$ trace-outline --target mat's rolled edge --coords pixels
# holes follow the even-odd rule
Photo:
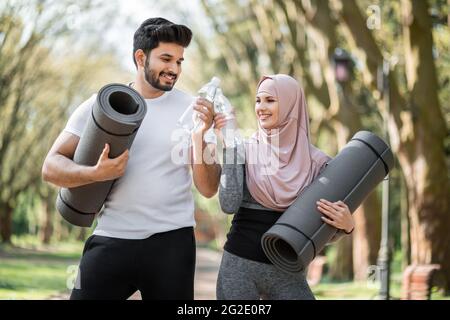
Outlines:
[[[391,171],[393,167],[395,162],[393,153],[390,146],[387,142],[377,135],[369,131],[362,130],[355,133],[353,137],[351,138],[349,142],[354,141],[359,141],[363,143],[371,149],[381,160],[385,166],[386,175]]]
[[[68,205],[61,197],[59,192],[56,201],[56,207],[58,211],[65,220],[70,223],[77,226],[84,227],[91,227],[95,218],[95,213],[89,214],[81,213]]]
[[[261,246],[268,259],[275,265],[285,271],[292,273],[296,273],[305,269],[309,262],[313,260],[317,254],[315,248],[314,242],[300,231],[296,230],[289,226],[282,224],[275,224],[265,233],[263,235],[261,239]],[[296,248],[295,243],[306,243],[304,246]],[[281,237],[280,234],[289,235],[285,237]],[[306,259],[302,260],[301,257],[306,257]]]
[[[106,85],[100,89],[97,95],[96,104],[92,111],[92,115],[97,127],[114,135],[132,135],[139,127],[147,112],[147,106],[145,100],[137,91],[130,87],[122,84],[114,83]],[[114,94],[121,94],[128,97],[126,98],[135,109],[133,112],[122,112],[117,109],[118,105],[116,103],[111,105],[111,96]],[[120,128],[115,125],[120,123]]]
[[[274,248],[276,247],[276,242],[284,241],[275,236],[266,235],[263,241],[262,247],[264,248],[264,251],[268,253],[267,255],[268,259],[272,262],[273,265],[284,272],[290,273],[294,274],[303,271],[303,264],[294,262],[294,263],[287,261],[277,254]]]

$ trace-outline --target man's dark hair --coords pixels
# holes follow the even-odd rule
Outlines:
[[[134,55],[137,50],[142,49],[147,56],[150,51],[158,46],[160,42],[164,42],[175,43],[186,48],[190,43],[192,36],[192,31],[187,27],[183,25],[173,23],[163,18],[158,17],[156,18],[151,18],[144,21],[136,31],[134,35],[133,48],[133,60],[136,67],[137,65]]]

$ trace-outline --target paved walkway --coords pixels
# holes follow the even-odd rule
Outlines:
[[[209,299],[216,300],[216,291],[215,293],[217,276],[222,254],[219,252],[208,249],[198,248],[197,251],[197,261],[195,283],[195,299],[198,300]]]

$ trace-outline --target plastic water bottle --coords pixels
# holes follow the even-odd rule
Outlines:
[[[216,113],[220,113],[224,114],[227,118],[232,116],[232,109],[231,104],[227,98],[226,98],[221,89],[222,88],[218,88],[216,92],[216,97],[214,105],[214,109]]]
[[[216,97],[214,105],[215,112],[224,114],[227,121],[226,125],[221,129],[223,137],[224,137],[226,146],[233,148],[242,143],[242,139],[236,128],[236,120],[234,115],[232,106],[230,102],[223,93],[219,87],[216,92]]]
[[[193,111],[193,104],[191,104],[179,119],[178,122],[178,126],[183,128],[190,132],[196,130],[201,120],[197,117],[197,113]],[[217,77],[213,77],[210,82],[202,86],[198,92],[198,96],[204,98],[210,102],[214,104],[215,102],[217,90],[219,89],[220,83],[220,79]]]
[[[210,82],[205,85],[198,91],[198,95],[203,98],[207,99],[209,102],[214,103],[218,88],[219,90],[220,88],[220,84],[221,80],[217,77],[213,77]]]

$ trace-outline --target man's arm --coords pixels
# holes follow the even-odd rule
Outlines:
[[[205,133],[213,126],[214,112],[212,103],[203,98],[197,98],[194,104],[193,109],[197,112],[197,116],[201,121],[197,128],[192,134],[192,138],[191,159],[194,185],[203,196],[210,198],[216,194],[217,192],[220,180],[221,167],[217,162],[215,158],[215,144],[206,144],[204,140]]]
[[[217,192],[220,180],[221,166],[216,162],[215,150],[216,146],[213,144],[206,144],[203,138],[203,134],[194,133],[192,136],[193,143],[192,152],[192,162],[193,178],[194,184],[200,193],[207,198],[213,197]]]
[[[128,160],[128,149],[118,157],[114,159],[109,159],[109,145],[106,144],[95,166],[86,166],[77,164],[72,160],[79,141],[79,137],[73,134],[63,131],[55,141],[44,161],[42,169],[42,176],[43,180],[61,187],[69,188],[76,187],[96,182],[116,179],[124,174],[126,165]]]

